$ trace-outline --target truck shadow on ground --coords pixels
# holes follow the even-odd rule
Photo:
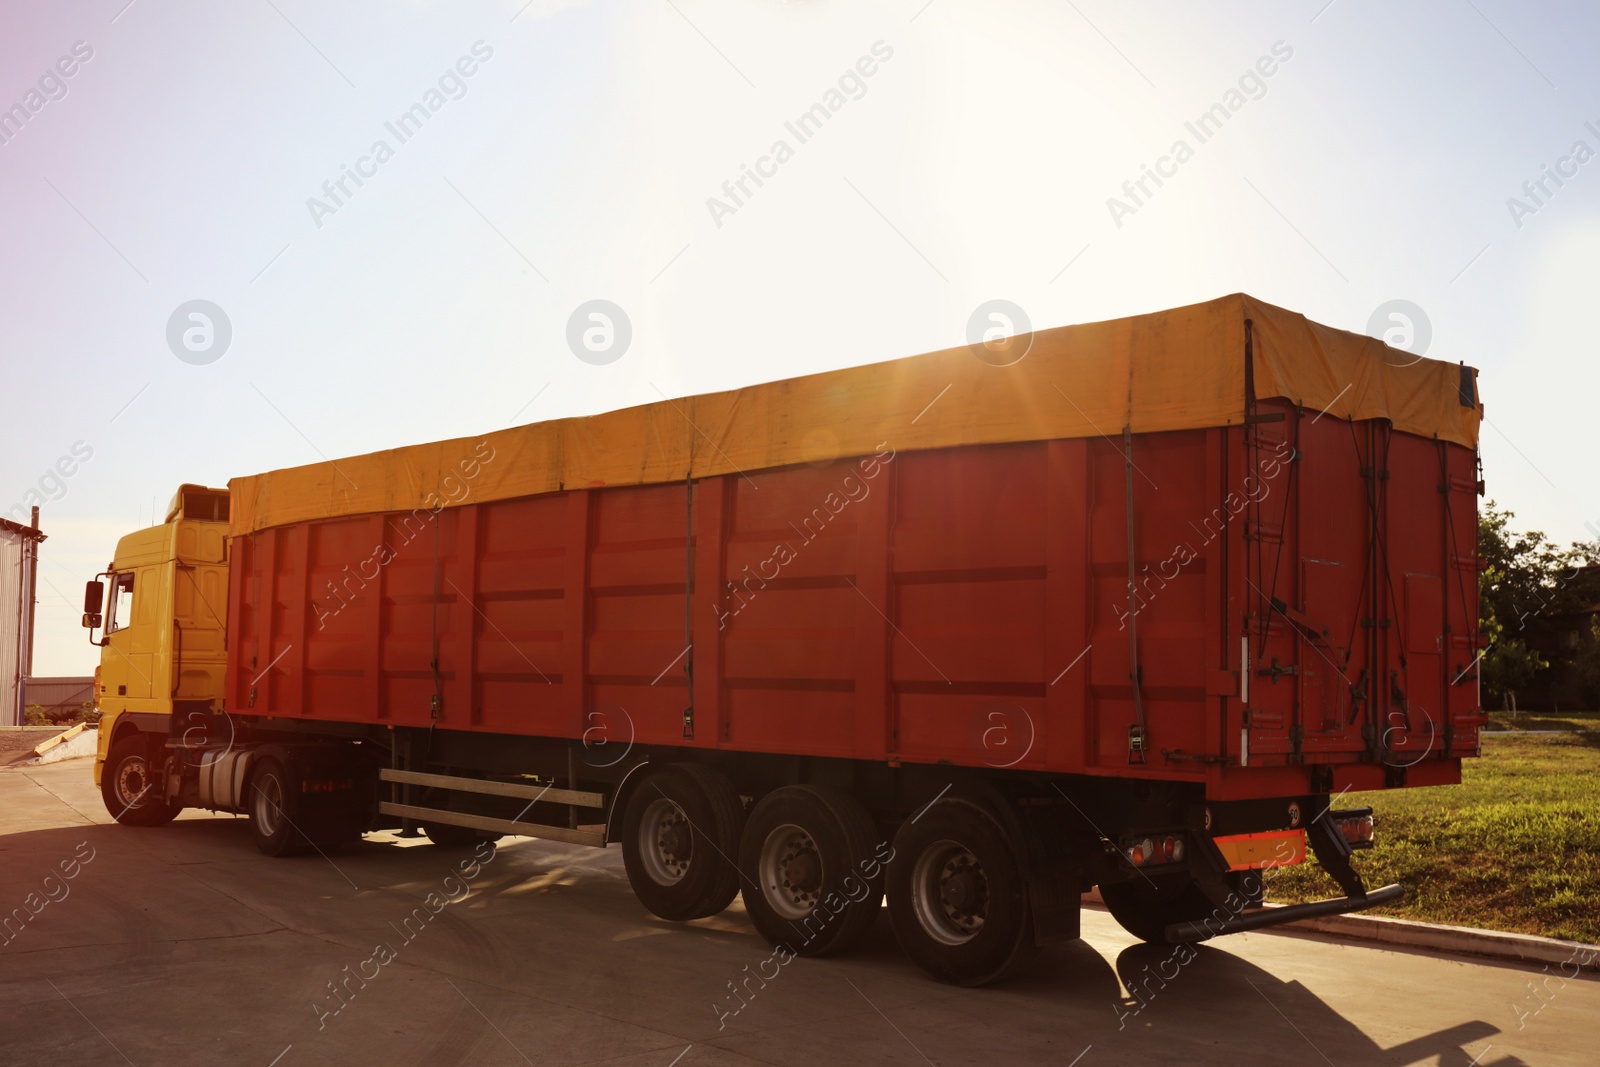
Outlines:
[[[1128,1029],[1145,1028],[1153,1032],[1198,1023],[1216,1012],[1219,998],[1226,997],[1237,1029],[1282,1053],[1305,1053],[1305,1058],[1399,1066],[1428,1062],[1447,1067],[1523,1067],[1524,1061],[1513,1055],[1481,1060],[1485,1049],[1470,1054],[1464,1047],[1499,1035],[1501,1028],[1481,1019],[1462,1023],[1386,1048],[1298,981],[1281,978],[1219,947],[1203,944],[1196,946],[1169,946],[1139,943],[1120,952],[1114,963],[1125,994],[1118,998],[1118,1024]]]

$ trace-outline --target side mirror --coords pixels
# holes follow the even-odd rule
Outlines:
[[[104,622],[102,614],[105,596],[105,587],[98,577],[87,582],[85,588],[82,622],[82,626],[89,631],[88,636],[91,645],[103,646],[107,643],[107,639],[103,634],[97,641],[95,632]]]

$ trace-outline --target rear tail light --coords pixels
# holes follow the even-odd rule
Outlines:
[[[1345,841],[1354,848],[1371,848],[1374,842],[1374,819],[1369,809],[1364,811],[1334,813],[1335,821]]]
[[[1129,863],[1138,868],[1183,862],[1186,853],[1184,840],[1181,835],[1168,835],[1146,836],[1124,840],[1122,851]]]

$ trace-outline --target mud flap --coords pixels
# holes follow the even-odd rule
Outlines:
[[[1028,880],[1029,902],[1033,920],[1035,943],[1041,946],[1051,941],[1077,939],[1081,934],[1080,923],[1081,893],[1079,887],[1080,872],[1074,868],[1068,871],[1045,874],[1037,872]]]
[[[1071,822],[1060,817],[1060,809],[1051,806],[1025,806],[1016,812],[1023,840],[1027,846],[1027,886],[1035,943],[1040,947],[1051,941],[1076,939],[1081,935],[1080,916],[1085,868],[1083,853],[1084,843]]]

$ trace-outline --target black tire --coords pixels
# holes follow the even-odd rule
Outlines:
[[[909,958],[933,978],[964,986],[978,986],[998,981],[1032,961],[1036,947],[1026,883],[1014,844],[1000,821],[977,802],[946,797],[902,825],[894,840],[895,862],[888,867],[887,891],[890,914],[897,940]]]
[[[649,772],[628,797],[621,838],[626,874],[638,900],[653,914],[670,921],[688,921],[716,914],[725,909],[738,891],[738,872],[733,861],[743,811],[736,793],[721,772],[691,764],[663,766]]]
[[[699,918],[719,914],[725,910],[739,894],[738,849],[747,814],[741,798],[729,779],[722,772],[699,764],[687,763],[678,766],[697,783],[715,812],[713,822],[719,829],[717,842],[719,867],[724,875],[715,892],[708,895]]]
[[[831,787],[811,786],[833,810],[846,832],[851,856],[859,857],[850,878],[858,879],[866,889],[865,894],[850,904],[846,925],[828,951],[827,955],[846,953],[856,950],[874,929],[883,907],[885,874],[885,866],[893,857],[892,846],[881,833],[865,806],[852,795]],[[862,893],[854,882],[846,882],[846,893]]]
[[[101,793],[104,804],[114,819],[123,825],[152,827],[168,824],[182,809],[182,804],[168,804],[159,800],[160,778],[154,771],[155,760],[161,750],[141,733],[125,734],[114,741],[102,769]]]
[[[297,828],[299,817],[298,793],[282,761],[275,757],[266,757],[257,763],[251,775],[248,793],[251,835],[262,854],[277,857],[287,857],[303,851],[309,844]]]
[[[767,795],[756,806],[745,828],[739,851],[745,908],[757,930],[768,943],[800,956],[817,957],[841,953],[857,946],[871,930],[880,910],[883,891],[883,867],[889,858],[870,816],[854,797],[829,787],[810,785],[785,786]]]
[[[1135,878],[1127,881],[1099,886],[1100,894],[1113,918],[1129,933],[1143,941],[1158,944],[1167,944],[1166,928],[1173,923],[1202,921],[1211,917],[1227,918],[1229,910],[1212,902],[1186,872]],[[1245,887],[1240,872],[1227,875],[1230,890],[1242,894]]]

